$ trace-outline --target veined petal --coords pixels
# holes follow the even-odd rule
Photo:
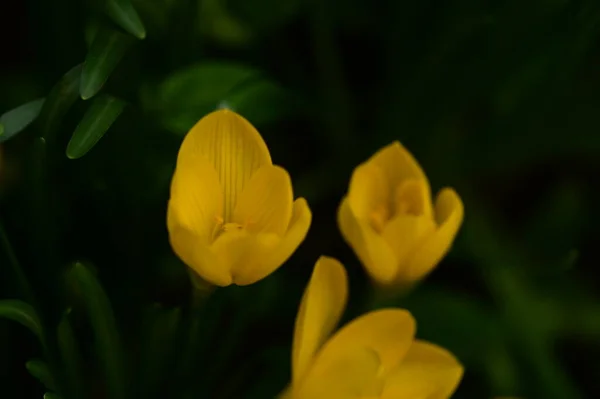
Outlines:
[[[265,262],[269,255],[278,245],[282,238],[277,235],[270,233],[264,233],[254,234],[240,228],[222,233],[213,244],[211,248],[217,258],[222,268],[230,273],[235,284],[239,285],[239,274],[245,275],[247,279],[257,281],[256,272],[260,265]]]
[[[383,237],[395,253],[398,264],[398,268],[394,279],[404,281],[404,277],[407,271],[405,270],[407,259],[411,254],[418,250],[425,239],[436,231],[436,227],[435,223],[431,218],[424,216],[416,216],[405,214],[399,214],[386,225],[383,233]]]
[[[383,309],[368,313],[352,321],[336,333],[323,347],[315,359],[312,369],[328,368],[330,364],[336,364],[338,360],[344,357],[344,353],[355,348],[365,348],[375,351],[380,361],[380,374],[388,372],[400,362],[409,349],[413,341],[416,327],[414,318],[408,311],[400,309]]]
[[[439,193],[436,202],[436,219],[439,226],[435,232],[426,238],[418,249],[412,254],[408,260],[407,269],[407,278],[414,280],[420,279],[437,265],[449,250],[462,222],[464,215],[464,206],[458,194],[452,189],[446,188]]]
[[[200,155],[206,159],[214,167],[223,191],[223,201],[224,221],[229,223],[238,197],[251,176],[262,166],[272,164],[271,158],[267,147],[257,130],[243,117],[230,110],[223,109],[211,113],[202,118],[190,131],[184,139],[180,149],[177,162],[178,166],[186,164]]]
[[[309,370],[305,380],[294,390],[293,399],[353,399],[378,398],[382,388],[382,382],[378,377],[380,361],[376,352],[364,347],[356,346],[347,348],[329,363],[321,363],[318,367],[314,367]]]
[[[314,355],[334,330],[342,315],[347,301],[348,291],[348,284],[346,271],[340,262],[332,258],[321,256],[315,264],[312,275],[303,295],[296,320],[292,350],[292,384],[296,385],[300,382],[313,361]]]
[[[218,219],[223,213],[223,198],[218,179],[213,167],[202,156],[190,157],[186,163],[178,166],[175,170],[171,184],[170,199],[168,205],[169,212],[168,227],[170,235],[173,228],[182,228],[196,236],[196,242],[208,245],[212,240],[212,236]]]
[[[415,341],[411,347],[400,365],[393,371],[386,381],[383,393],[382,399],[449,399],[458,386],[463,374],[463,368],[456,358],[448,351],[436,345],[422,341]]]
[[[292,217],[287,231],[276,247],[271,250],[264,262],[254,264],[254,268],[250,268],[241,264],[234,271],[236,285],[246,285],[251,284],[269,275],[286,262],[302,242],[305,238],[311,223],[312,215],[305,198],[298,198],[294,203]]]
[[[232,221],[241,225],[251,232],[273,233],[283,236],[287,229],[292,216],[293,206],[293,195],[291,181],[288,173],[283,168],[273,165],[265,165],[256,171],[245,187],[238,199],[234,211]]]
[[[425,183],[426,193],[425,198],[431,198],[431,192],[429,182],[420,165],[408,150],[398,141],[395,141],[381,149],[370,158],[367,162],[372,163],[380,167],[389,182],[390,187],[398,187],[404,180],[413,179],[421,180]],[[427,211],[429,215],[432,212]],[[431,208],[430,202],[428,207]]]
[[[393,281],[397,273],[398,267],[398,262],[395,254],[383,237],[376,233],[368,223],[357,220],[352,210],[347,197],[342,200],[338,213],[338,224],[343,237],[352,248],[371,277],[380,284],[387,284]]]
[[[359,219],[369,221],[380,212],[383,224],[389,216],[391,201],[391,189],[380,166],[370,163],[364,163],[355,168],[350,181],[347,198],[354,214]]]
[[[167,214],[167,223],[169,231],[169,241],[174,251],[183,262],[202,278],[212,284],[219,286],[229,286],[232,282],[231,271],[224,268],[219,260],[212,251],[207,243],[200,239],[197,234],[178,223],[173,215],[173,208],[169,207]]]

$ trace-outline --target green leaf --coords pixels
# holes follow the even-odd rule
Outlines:
[[[148,312],[144,325],[144,334],[142,338],[142,358],[140,362],[139,375],[140,397],[146,398],[151,396],[161,388],[160,384],[166,380],[174,368],[174,353],[178,352],[175,348],[180,338],[178,333],[181,321],[181,309],[177,308],[168,309],[157,306],[153,306]]]
[[[109,95],[102,95],[94,100],[94,101],[75,130],[68,144],[66,152],[67,157],[71,159],[76,159],[81,157],[87,153],[101,138],[115,121],[123,110],[126,104],[124,101]]]
[[[104,28],[99,30],[95,35],[94,40],[85,60],[82,73],[79,91],[82,99],[86,100],[92,97],[98,93],[125,53],[136,40],[130,36],[122,33],[118,31]]]
[[[26,368],[32,376],[38,380],[44,385],[46,389],[51,390],[56,390],[54,378],[47,364],[43,361],[39,359],[32,359],[25,363]]]
[[[137,12],[129,0],[106,0],[106,10],[108,14],[113,20],[118,25],[131,34],[139,39],[144,39],[146,35],[146,32],[143,24]]]
[[[62,397],[55,393],[47,392],[46,394],[45,392],[43,399],[62,399]]]
[[[102,287],[88,267],[78,262],[73,265],[67,276],[77,285],[85,306],[93,332],[97,354],[101,362],[101,366],[104,371],[109,398],[116,399],[124,399],[128,397],[123,355],[115,318],[109,301]]]
[[[158,88],[155,98],[151,106],[162,113],[163,122],[168,129],[184,134],[201,118],[208,113],[214,111],[218,106],[227,101],[228,94],[239,85],[252,78],[260,76],[258,71],[247,66],[240,64],[214,61],[197,64],[175,72],[168,77]]]
[[[82,69],[82,64],[79,64],[67,72],[56,84],[51,90],[47,97],[41,110],[40,115],[38,120],[42,130],[42,136],[47,139],[49,134],[55,132],[68,111],[77,99],[79,95],[79,88]]]
[[[61,356],[68,388],[70,393],[69,398],[74,399],[82,399],[85,397],[83,367],[83,363],[74,333],[69,319],[71,310],[69,309],[63,316],[57,328],[57,334],[58,346]]]
[[[242,85],[232,90],[224,101],[226,105],[249,120],[253,125],[265,124],[280,120],[298,111],[301,107],[285,89],[274,82],[264,78],[259,78]]]
[[[41,323],[35,311],[31,305],[19,300],[0,300],[0,316],[18,322],[32,331],[42,341],[43,336]]]
[[[184,134],[202,117],[220,107],[231,108],[245,117],[254,124],[274,122],[302,108],[285,89],[266,77],[259,71],[248,66],[234,63],[212,61],[195,65],[175,72],[162,83],[154,93],[148,92],[146,100],[147,107],[160,113],[163,124],[170,130],[177,133]]]
[[[5,113],[0,116],[0,126],[2,126],[0,137],[0,143],[8,140],[26,128],[37,118],[44,103],[44,99],[40,98],[24,104]]]

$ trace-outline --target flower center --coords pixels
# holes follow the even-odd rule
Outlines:
[[[227,232],[233,231],[237,231],[247,229],[253,222],[249,220],[244,222],[243,224],[234,222],[225,222],[223,218],[219,216],[215,216],[215,224],[212,235],[212,240],[214,241],[221,235]]]
[[[400,215],[423,216],[425,209],[425,189],[422,182],[415,180],[408,180],[403,182],[395,188],[393,196],[387,201],[379,204],[372,209],[370,216],[370,224],[378,233],[382,233],[387,223],[396,216]]]

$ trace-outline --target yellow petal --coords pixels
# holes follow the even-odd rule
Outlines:
[[[248,279],[259,280],[255,276],[255,272],[259,267],[268,258],[270,254],[279,244],[282,238],[277,235],[272,233],[265,233],[253,234],[242,228],[223,232],[215,241],[211,247],[217,258],[221,268],[228,271],[232,277],[234,283],[239,285],[239,275],[242,274]]]
[[[376,165],[368,163],[365,163],[358,166],[354,171],[351,178],[347,197],[354,215],[359,219],[370,222],[376,212],[382,213],[381,217],[386,220],[389,215],[391,200],[391,192],[390,187],[381,168]]]
[[[315,354],[333,331],[340,319],[346,305],[348,293],[348,286],[346,270],[340,262],[332,258],[321,256],[315,264],[312,275],[303,295],[296,320],[292,351],[292,376],[293,384],[298,384],[312,363]]]
[[[223,209],[222,193],[219,186],[218,178],[211,165],[202,157],[189,158],[189,162],[176,168],[172,179],[169,204],[168,203],[169,216],[167,225],[170,234],[174,228],[182,228],[194,235],[199,243],[209,244],[212,240],[212,235],[218,219],[222,215]]]
[[[425,216],[416,216],[404,214],[400,214],[390,221],[386,226],[383,233],[383,237],[395,253],[399,266],[395,278],[396,282],[400,281],[405,282],[410,282],[404,275],[408,272],[405,268],[407,264],[407,258],[419,248],[425,239],[436,231],[436,227],[435,223],[432,219]]]
[[[463,368],[456,358],[446,350],[440,347],[424,341],[415,341],[404,358],[400,366],[393,371],[386,381],[382,399],[448,399],[457,388],[463,374]]]
[[[178,167],[186,164],[200,155],[210,162],[216,171],[224,194],[223,199],[224,221],[229,223],[238,197],[251,176],[262,166],[272,163],[268,149],[258,131],[243,117],[230,110],[222,109],[211,113],[204,117],[192,128],[183,141],[178,156]]]
[[[271,165],[265,165],[256,171],[238,198],[234,211],[232,221],[241,225],[251,232],[257,232],[274,233],[282,236],[286,231],[292,216],[293,196],[291,181],[288,173],[282,167]]]
[[[174,251],[183,262],[202,278],[212,284],[219,286],[226,286],[232,283],[231,271],[222,267],[221,263],[206,243],[198,238],[198,235],[174,221],[173,208],[169,207],[168,211],[169,241]]]
[[[377,398],[382,389],[382,383],[378,376],[380,362],[376,352],[367,348],[356,346],[347,349],[331,362],[309,370],[305,380],[294,390],[293,399],[364,399],[370,397]]]
[[[353,213],[348,201],[347,197],[342,200],[338,213],[338,224],[343,237],[352,248],[363,265],[371,277],[380,284],[388,284],[393,281],[397,273],[398,267],[398,263],[395,254],[383,237],[376,233],[370,224],[358,220]]]
[[[367,348],[373,350],[378,355],[381,365],[380,372],[384,373],[390,370],[399,363],[409,349],[413,341],[416,327],[414,319],[408,311],[400,309],[383,309],[368,313],[352,321],[336,333],[324,346],[315,359],[314,368],[324,367],[337,362],[337,359],[342,358],[345,352],[354,348]]]
[[[422,180],[425,184],[425,198],[431,198],[430,186],[427,178],[420,165],[408,150],[398,141],[394,142],[383,148],[371,157],[368,162],[377,165],[384,173],[389,183],[390,187],[397,187],[404,181],[410,179]],[[425,210],[426,214],[431,214],[431,205],[428,201],[427,209]]]
[[[234,270],[235,282],[238,285],[246,285],[251,284],[269,275],[288,260],[305,238],[309,229],[312,219],[312,215],[305,198],[298,198],[293,205],[293,214],[287,231],[276,247],[272,249],[263,262],[257,263],[251,268],[246,265],[240,264],[240,267]]]
[[[436,202],[436,219],[439,226],[435,232],[426,238],[417,251],[412,255],[408,261],[406,277],[411,280],[418,280],[431,271],[441,260],[449,250],[460,227],[464,216],[464,206],[458,194],[452,189],[446,188],[439,193]]]

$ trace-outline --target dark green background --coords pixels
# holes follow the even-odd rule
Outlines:
[[[316,258],[323,254],[341,259],[351,275],[351,301],[345,319],[351,319],[374,305],[367,277],[336,229],[335,212],[354,167],[384,145],[399,139],[419,159],[436,192],[443,186],[454,186],[465,202],[466,219],[451,253],[409,297],[382,301],[411,309],[418,322],[418,334],[455,352],[467,369],[456,398],[487,398],[502,394],[545,399],[600,397],[600,321],[598,248],[600,145],[600,3],[596,0],[397,1],[321,0],[134,0],[148,37],[140,41],[123,32],[120,39],[131,43],[101,91],[124,100],[129,104],[97,145],[81,159],[69,160],[64,152],[73,132],[94,99],[77,101],[42,149],[34,143],[45,127],[37,123],[0,146],[0,217],[20,263],[33,288],[43,323],[51,336],[67,307],[83,363],[84,398],[108,398],[101,346],[95,338],[84,303],[93,295],[68,277],[73,261],[85,261],[105,289],[115,314],[122,351],[108,360],[124,359],[117,370],[130,398],[271,398],[288,383],[293,319]],[[280,270],[254,286],[219,289],[190,326],[190,285],[186,270],[169,249],[165,221],[168,187],[181,138],[195,121],[225,101],[256,125],[270,148],[274,162],[290,171],[296,196],[306,196],[313,211],[313,223],[306,241]],[[29,1],[0,5],[0,113],[46,95],[67,71],[84,61],[98,29],[120,30],[103,12],[103,1]],[[17,324],[2,321],[0,328],[0,388],[2,397],[41,398],[46,389],[24,369],[26,360],[45,357],[34,335]],[[0,298],[24,298],[5,248],[0,253]],[[193,328],[195,353],[183,348],[186,332]],[[192,354],[182,364],[181,353]]]

